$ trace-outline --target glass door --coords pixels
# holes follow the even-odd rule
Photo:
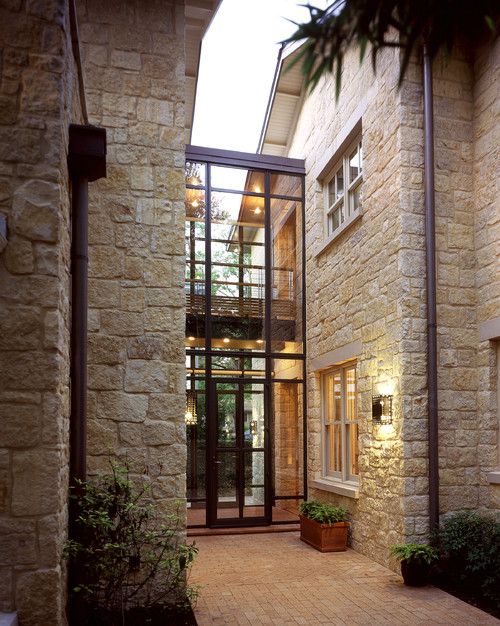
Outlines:
[[[210,512],[210,526],[227,526],[269,523],[271,514],[268,484],[268,473],[266,423],[264,407],[265,387],[263,383],[233,382],[215,381],[212,386],[213,398],[213,410],[211,414],[211,440],[210,453],[213,467],[212,478],[212,494]]]

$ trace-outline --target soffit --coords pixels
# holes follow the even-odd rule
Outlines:
[[[300,46],[296,46],[283,48],[279,56],[275,75],[258,149],[259,153],[280,156],[287,156],[291,140],[293,136],[303,100],[303,78],[300,61],[292,65],[300,51]]]
[[[190,144],[192,122],[194,111],[201,45],[203,37],[220,5],[223,0],[186,0],[185,5],[185,51],[186,67],[185,71],[186,81],[186,110],[185,143]]]

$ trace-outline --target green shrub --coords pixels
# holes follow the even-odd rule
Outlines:
[[[93,615],[112,614],[119,625],[127,623],[125,616],[129,611],[150,609],[157,611],[163,607],[187,605],[192,590],[186,587],[187,572],[198,549],[181,541],[181,526],[178,506],[173,513],[160,515],[148,496],[149,486],[145,481],[133,482],[127,466],[112,465],[111,473],[78,485],[78,495],[71,495],[77,517],[74,537],[65,545],[65,555],[69,562],[73,582],[69,597],[80,607],[86,607],[90,616],[84,620],[78,615],[79,623],[95,623]],[[114,618],[105,624],[115,623]]]
[[[439,555],[438,550],[427,544],[406,543],[404,544],[394,545],[390,546],[390,554],[401,561],[425,563],[425,564],[430,565],[437,560]]]
[[[348,520],[348,512],[344,507],[331,505],[317,501],[311,500],[301,503],[300,508],[300,513],[304,516],[317,522],[324,524],[331,524]]]
[[[482,516],[472,511],[464,511],[452,515],[443,521],[438,532],[438,539],[441,551],[444,557],[443,566],[446,574],[454,581],[469,588],[473,587],[481,591],[484,596],[500,605],[500,523],[489,517]]]

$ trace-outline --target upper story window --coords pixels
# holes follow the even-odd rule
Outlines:
[[[363,165],[361,136],[358,137],[341,156],[332,170],[330,175],[325,181],[326,234],[328,238],[348,223],[359,214],[361,203],[361,189]]]

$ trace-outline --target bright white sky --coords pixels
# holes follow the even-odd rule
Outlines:
[[[307,21],[310,12],[299,4],[306,4],[306,0],[223,0],[221,5],[203,41],[191,144],[195,145],[251,152],[256,151],[275,70],[279,48],[279,42],[294,32],[295,28],[286,18],[299,22]],[[323,8],[327,4],[327,0],[317,0],[310,3]]]

